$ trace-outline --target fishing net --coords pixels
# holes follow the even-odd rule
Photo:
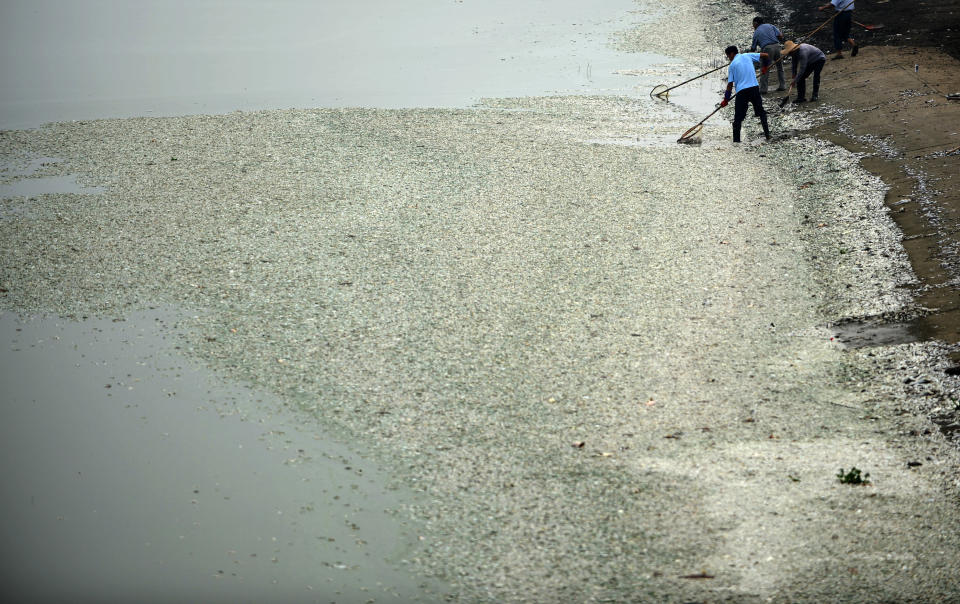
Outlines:
[[[664,84],[659,84],[653,88],[650,92],[651,98],[655,97],[662,98],[669,98],[669,92],[670,88]]]
[[[697,145],[702,143],[702,133],[703,127],[702,123],[696,125],[685,132],[677,141],[679,144],[692,144]]]

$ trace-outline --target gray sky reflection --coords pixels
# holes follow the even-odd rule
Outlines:
[[[600,0],[588,3],[571,0],[531,0],[519,3],[502,0],[466,1],[450,0],[284,0],[277,2],[222,0],[7,0],[0,7],[0,76],[5,84],[0,91],[0,127],[27,127],[51,120],[225,112],[269,108],[357,106],[396,107],[464,107],[484,96],[523,96],[558,92],[629,91],[637,79],[613,74],[614,70],[635,67],[636,59],[606,47],[609,34],[634,22],[632,0]]]

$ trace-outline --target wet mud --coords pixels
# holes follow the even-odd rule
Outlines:
[[[960,59],[960,14],[955,0],[925,0],[921,2],[906,0],[876,0],[855,2],[854,21],[852,32],[854,39],[865,46],[914,47],[929,48]],[[784,2],[780,0],[743,0],[744,4],[751,7],[772,23],[774,14],[778,20],[777,24],[789,37],[805,35],[819,27],[830,14],[816,10],[817,6],[826,2],[806,3]],[[825,50],[832,46],[832,31],[828,26],[812,36],[809,42]]]
[[[874,49],[869,53],[861,53],[856,64],[852,61],[834,68],[835,83],[831,86],[830,103],[839,107],[815,129],[817,135],[864,154],[861,165],[880,177],[888,187],[885,203],[903,234],[903,244],[919,282],[913,289],[916,303],[926,311],[909,321],[911,334],[921,339],[936,338],[954,344],[960,341],[960,181],[960,131],[957,126],[960,115],[960,103],[946,99],[944,91],[960,87],[960,61],[922,49]],[[912,67],[921,64],[923,73],[919,75]]]

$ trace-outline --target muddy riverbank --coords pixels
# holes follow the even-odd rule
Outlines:
[[[960,188],[957,180],[960,168],[960,101],[947,98],[960,90],[960,11],[953,2],[934,0],[918,4],[895,1],[858,4],[855,13],[857,23],[852,34],[862,49],[857,57],[826,63],[821,103],[804,107],[815,127],[813,133],[863,155],[859,164],[881,177],[888,188],[886,203],[904,236],[904,244],[919,282],[912,287],[917,303],[926,310],[915,318],[866,318],[875,325],[891,321],[906,328],[905,337],[932,338],[955,344],[960,341]],[[826,17],[825,13],[786,6],[778,2],[747,0],[748,4],[782,28],[789,37],[812,31]],[[811,41],[827,52],[832,48],[829,26]],[[960,362],[960,353],[953,353],[953,360]]]
[[[881,177],[887,186],[886,204],[904,235],[904,244],[920,282],[913,289],[917,303],[926,310],[910,322],[910,332],[923,339],[934,338],[955,344],[960,341],[960,179],[960,102],[945,97],[950,91],[960,91],[960,61],[937,51],[923,49],[874,47],[852,61],[831,67],[831,91],[825,93],[823,112],[814,131],[817,135],[864,154],[859,164]],[[960,355],[954,353],[954,360],[960,361]]]

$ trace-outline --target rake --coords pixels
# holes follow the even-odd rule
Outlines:
[[[779,107],[782,109],[789,101],[790,97],[790,93],[795,83],[791,81],[790,85],[787,89],[786,94],[779,103]]]
[[[885,28],[883,24],[864,24],[853,20],[853,23],[869,31]]]

